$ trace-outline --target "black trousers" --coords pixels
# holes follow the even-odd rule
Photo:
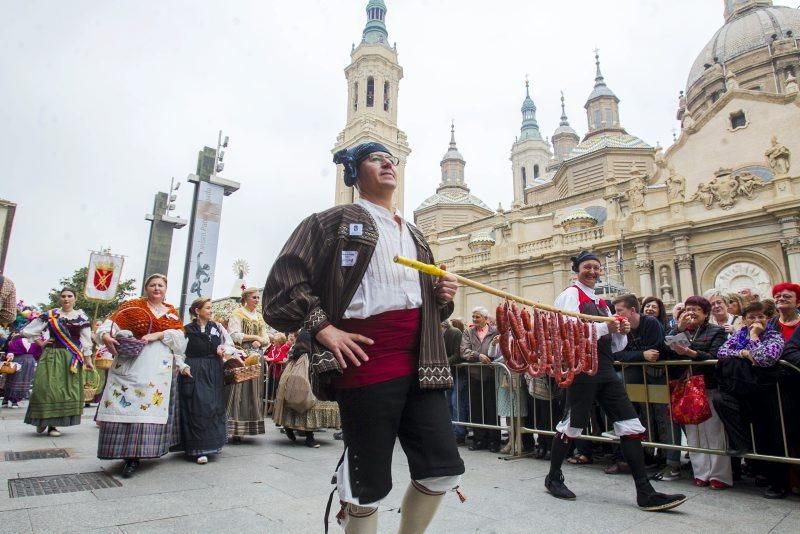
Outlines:
[[[470,422],[480,424],[497,425],[496,392],[493,368],[485,369],[480,368],[483,372],[481,377],[470,376],[468,392],[470,396]],[[499,444],[501,437],[500,430],[473,428],[473,438],[475,442],[480,441]]]
[[[362,503],[372,503],[384,498],[392,488],[391,465],[395,442],[398,438],[407,458],[411,479],[418,480],[433,477],[462,475],[465,471],[464,464],[459,455],[451,422],[448,402],[444,390],[421,390],[416,374],[365,387],[338,390],[337,395],[348,462],[352,495]]]

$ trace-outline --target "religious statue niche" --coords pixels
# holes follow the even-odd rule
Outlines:
[[[757,193],[757,189],[765,185],[763,179],[748,172],[733,174],[731,169],[721,169],[715,172],[715,177],[708,184],[700,183],[697,190],[690,200],[697,200],[703,203],[706,209],[711,209],[715,202],[724,210],[732,208],[740,198],[754,199]]]
[[[674,166],[669,165],[668,170],[669,170],[669,174],[665,181],[667,189],[668,200],[671,202],[676,201],[683,201],[685,197],[685,193],[686,181],[684,177],[676,173]]]
[[[671,303],[674,299],[673,294],[672,287],[670,283],[670,270],[668,266],[662,265],[659,270],[660,280],[661,300],[666,303]]]
[[[779,143],[776,135],[773,135],[771,139],[771,146],[765,153],[771,168],[776,176],[787,176],[790,168],[790,158],[791,154],[789,149],[784,145]]]

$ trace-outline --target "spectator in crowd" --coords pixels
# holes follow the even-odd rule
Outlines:
[[[738,290],[739,293],[743,298],[746,304],[751,302],[755,302],[760,300],[760,295],[757,294],[754,289],[748,287],[744,287]]]
[[[763,302],[754,302],[746,305],[744,326],[719,349],[717,372],[719,391],[713,402],[727,432],[729,448],[727,452],[730,456],[738,457],[752,450],[751,444],[754,437],[759,454],[780,455],[781,451],[779,408],[775,391],[777,376],[775,367],[784,348],[784,340],[776,329],[768,328]],[[781,480],[786,466],[769,462],[758,462],[757,466],[765,475],[769,484],[764,495],[768,498],[781,498],[786,495]],[[752,423],[753,435],[751,439],[750,427]]]
[[[779,381],[781,392],[781,399],[783,407],[783,418],[785,422],[786,440],[790,455],[796,457],[800,456],[800,424],[796,423],[800,420],[800,373],[786,366],[780,367]],[[800,328],[796,328],[789,339],[785,344],[781,359],[800,369]],[[796,466],[792,466],[789,470],[790,476],[784,475],[781,484],[784,495],[788,488],[795,494],[800,493],[800,469]]]
[[[527,387],[519,373],[510,373],[510,377],[503,371],[498,370],[495,374],[495,388],[497,392],[497,416],[512,419],[511,424],[517,425],[517,417],[525,418],[528,416]],[[491,343],[489,356],[493,361],[505,364],[505,360],[499,347],[500,336],[495,336]],[[522,448],[528,450],[534,447],[533,434],[523,434],[522,439]],[[509,454],[512,449],[512,436],[509,436],[508,443],[499,451],[503,454]]]
[[[772,295],[775,302],[775,306],[778,316],[769,321],[769,325],[779,331],[785,342],[789,340],[800,322],[800,314],[797,309],[798,303],[800,296],[800,285],[792,283],[788,283],[784,282],[776,285],[772,289]]]
[[[735,293],[727,293],[725,297],[728,304],[728,312],[733,315],[743,316],[743,312],[745,305],[744,299],[741,294]]]
[[[662,357],[664,337],[664,331],[659,320],[652,316],[638,313],[638,299],[633,295],[622,295],[613,301],[617,315],[627,319],[631,325],[631,329],[627,336],[628,342],[624,350],[614,353],[614,359],[621,362],[644,362],[655,363]],[[652,404],[650,417],[640,416],[643,421],[655,421],[656,429],[649,429],[650,440],[673,444],[680,444],[680,428],[669,419],[667,405]],[[665,370],[655,367],[632,367],[626,369],[626,383],[644,383],[646,373],[646,384],[666,384]],[[680,450],[669,450],[666,455],[667,466],[657,475],[656,480],[674,480],[680,476]],[[606,469],[611,475],[625,469],[618,462],[615,469]],[[647,408],[639,404],[638,408],[641,413]]]
[[[720,326],[726,333],[729,338],[742,328],[742,318],[731,313],[728,308],[728,303],[720,290],[716,289],[712,289],[705,292],[703,296],[708,300],[711,305],[711,315],[708,322],[713,325]]]
[[[455,383],[449,393],[451,419],[455,421],[468,422],[469,401],[468,392],[468,376],[467,369],[456,367],[459,363],[463,363],[460,349],[463,332],[449,321],[445,320],[441,324],[448,360]],[[453,424],[457,444],[464,444],[466,439],[467,427]]]
[[[269,369],[269,382],[267,390],[267,399],[274,401],[278,385],[278,383],[283,367],[285,361],[292,345],[285,334],[279,332],[274,335],[271,343],[264,354],[264,359]]]
[[[469,370],[471,423],[493,425],[497,424],[496,394],[494,376],[494,369],[484,369],[472,366]],[[490,352],[492,339],[499,334],[495,327],[488,324],[489,316],[488,310],[481,305],[473,309],[472,315],[473,325],[462,333],[461,354],[465,361],[487,365],[492,363]],[[492,452],[500,452],[500,431],[476,427],[473,431],[473,443],[469,446],[470,450],[488,449]]]
[[[763,302],[765,307],[764,312],[768,320],[769,320],[775,317],[777,313],[776,305],[775,300],[768,298],[762,300],[759,302]]]
[[[711,306],[708,300],[700,296],[692,296],[686,299],[684,310],[679,319],[676,328],[669,333],[673,335],[683,332],[690,341],[689,347],[674,344],[670,347],[677,355],[679,359],[687,359],[695,362],[716,359],[718,351],[726,340],[726,334],[722,328],[709,323]],[[712,367],[700,367],[705,378],[706,390],[711,404],[712,418],[698,425],[685,425],[688,446],[724,450],[724,428],[712,402],[717,392],[717,386]],[[723,489],[731,486],[733,481],[730,457],[712,454],[691,452],[690,456],[694,475],[694,485],[701,487],[710,486],[714,489]]]
[[[4,391],[3,407],[10,404],[11,408],[19,408],[19,402],[29,398],[37,363],[42,353],[42,345],[33,340],[26,338],[19,333],[11,335],[7,348],[6,360],[15,362],[21,366],[16,373],[7,376]]]
[[[672,317],[669,321],[668,326],[668,331],[676,328],[678,323],[679,318],[683,312],[684,308],[684,303],[680,302],[673,307],[672,312]]]
[[[662,300],[654,296],[649,296],[643,299],[641,309],[643,314],[656,318],[659,322],[664,330],[665,331],[669,328],[669,322],[667,316],[666,309]]]

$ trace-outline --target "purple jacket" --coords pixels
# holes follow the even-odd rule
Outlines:
[[[26,349],[23,341],[23,337],[17,334],[9,343],[7,352],[16,355],[29,354],[33,356],[36,361],[38,361],[42,353],[42,349],[36,342],[31,342],[30,348]]]
[[[720,360],[738,357],[740,351],[744,350],[748,350],[756,366],[761,367],[770,367],[775,365],[781,356],[784,346],[783,338],[779,332],[770,328],[767,329],[760,334],[758,341],[750,340],[747,327],[743,327],[738,333],[727,340],[723,346],[719,349],[717,357]]]

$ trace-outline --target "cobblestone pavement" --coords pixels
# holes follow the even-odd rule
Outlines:
[[[92,420],[94,409],[87,409],[80,427],[62,428],[63,437],[36,436],[33,427],[23,424],[24,410],[0,409],[0,478],[4,487],[0,494],[0,533],[54,532],[131,533],[249,532],[302,533],[322,532],[324,507],[331,489],[330,476],[341,453],[341,442],[333,440],[332,431],[319,434],[320,449],[310,449],[290,442],[271,424],[266,435],[225,447],[221,455],[200,466],[174,453],[159,460],[144,462],[135,478],[120,478],[121,462],[99,460],[95,457],[97,430]],[[654,483],[659,490],[687,493],[689,500],[675,511],[659,514],[641,512],[635,507],[633,485],[629,476],[607,476],[599,466],[565,466],[566,479],[579,498],[573,502],[558,501],[546,494],[542,486],[548,463],[530,459],[506,461],[486,451],[473,452],[460,448],[467,467],[463,487],[468,500],[462,505],[454,494],[448,495],[429,532],[533,533],[538,532],[629,533],[655,532],[800,533],[800,498],[772,501],[761,498],[759,489],[745,483],[724,492],[694,487],[689,479],[676,482]],[[395,488],[380,507],[380,532],[395,532],[399,523],[398,509],[408,478],[404,455],[398,446],[393,463]],[[11,487],[31,487],[34,481],[8,484],[15,479],[47,476],[42,495],[12,497]],[[5,460],[5,451],[20,452],[44,449],[66,449],[68,456],[53,450],[32,460]],[[87,482],[97,489],[51,494],[65,488],[73,490]],[[87,474],[97,474],[63,481],[58,475]],[[330,532],[342,532],[334,523]]]

